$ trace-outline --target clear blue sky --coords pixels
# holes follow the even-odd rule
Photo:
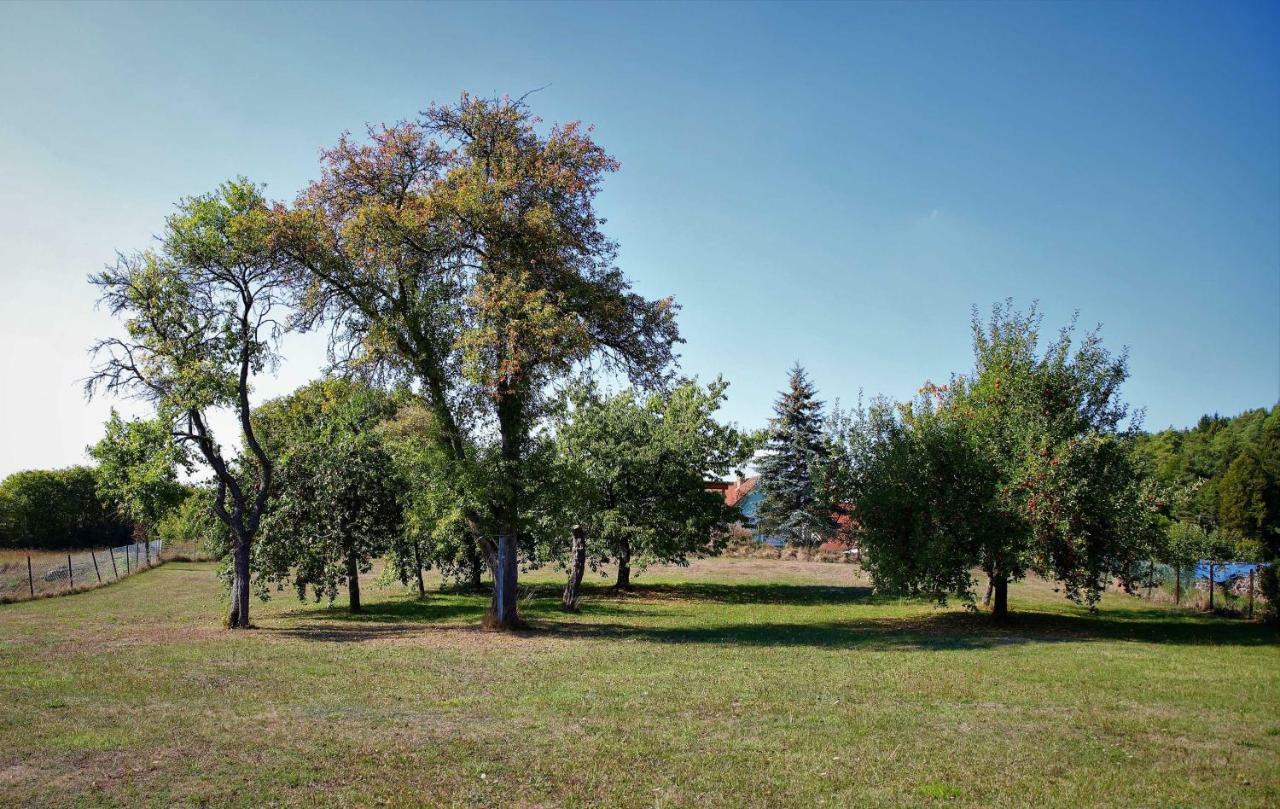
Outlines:
[[[1147,409],[1148,428],[1190,424],[1202,413],[1270,405],[1280,398],[1280,9],[1277,3],[1108,4],[551,5],[0,5],[0,471],[75,463],[99,433],[108,402],[85,407],[76,380],[87,372],[86,345],[112,328],[83,279],[115,253],[147,246],[174,201],[241,173],[268,185],[268,194],[288,199],[316,173],[316,153],[345,129],[412,116],[432,100],[450,101],[461,91],[516,94],[548,84],[531,102],[547,121],[580,119],[596,124],[598,138],[623,164],[599,200],[622,247],[622,265],[646,294],[673,294],[682,305],[683,367],[705,378],[722,372],[732,383],[728,416],[748,426],[762,424],[793,360],[804,362],[825,398],[851,400],[859,389],[900,398],[969,365],[968,308],[1012,296],[1020,305],[1039,298],[1053,326],[1078,309],[1084,324],[1102,323],[1108,344],[1132,348],[1128,400]],[[288,390],[316,373],[322,352],[314,340],[292,339],[281,378],[263,387],[262,396]]]

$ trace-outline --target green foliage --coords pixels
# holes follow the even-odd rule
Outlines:
[[[798,364],[791,369],[788,390],[783,392],[774,406],[775,418],[771,421],[765,456],[760,466],[762,498],[758,512],[758,527],[766,533],[783,537],[793,544],[809,546],[820,544],[831,531],[832,501],[821,489],[822,468],[828,468],[828,447],[823,434],[822,406],[802,367]]]
[[[861,529],[862,564],[879,587],[888,591],[930,596],[941,600],[953,593],[972,601],[971,569],[1016,528],[999,502],[1000,482],[997,468],[986,458],[961,421],[941,417],[926,397],[907,410],[910,418],[905,418],[888,402],[878,401],[854,425],[867,438],[857,458],[856,513]]]
[[[483,511],[470,511],[470,497],[456,495],[467,510],[462,523],[474,542],[482,542],[495,574],[495,620],[504,626],[516,625],[517,547],[523,494],[530,489],[532,441],[551,384],[597,358],[643,386],[666,382],[678,336],[671,299],[649,300],[635,293],[615,262],[617,247],[604,233],[593,203],[603,180],[618,164],[591,137],[590,130],[574,123],[539,131],[537,120],[520,100],[463,97],[455,104],[430,107],[419,121],[371,130],[368,144],[344,138],[323,156],[323,174],[291,208],[276,210],[276,234],[290,259],[294,286],[305,322],[334,320],[334,354],[347,363],[417,383],[436,424],[437,439],[456,465],[479,463],[491,467],[480,479],[495,487],[483,495]]]
[[[96,470],[99,495],[108,502],[114,503],[126,517],[149,529],[154,528],[165,515],[180,504],[186,495],[186,490],[177,480],[178,467],[190,465],[185,448],[174,441],[168,425],[157,419],[124,421],[113,408],[105,426],[106,434],[98,443],[89,448],[89,454],[99,463]]]
[[[191,546],[198,554],[206,554],[214,558],[223,558],[231,549],[231,536],[225,523],[218,518],[214,511],[215,492],[206,485],[188,489],[184,498],[178,506],[164,514],[156,525],[156,531],[167,547],[180,546]]]
[[[1109,354],[1095,331],[1075,342],[1071,326],[1041,350],[1039,341],[1040,317],[1034,307],[1026,314],[998,304],[986,325],[974,316],[975,370],[942,386],[926,385],[919,399],[893,414],[884,406],[871,422],[869,445],[856,490],[864,547],[879,586],[973,601],[972,567],[985,569],[997,587],[1030,571],[1063,583],[1067,597],[1093,606],[1111,580],[1130,581],[1137,561],[1152,557],[1163,540],[1156,502],[1131,459],[1129,434],[1121,428],[1127,413],[1118,391],[1128,372],[1125,357]]]
[[[752,444],[736,428],[720,424],[713,417],[725,399],[727,383],[718,379],[704,387],[690,380],[642,399],[629,390],[608,397],[589,384],[571,390],[555,421],[555,454],[546,456],[547,482],[539,503],[542,518],[563,543],[573,525],[581,525],[587,537],[589,559],[595,567],[611,558],[642,564],[662,562],[684,564],[691,557],[714,552],[725,539],[723,532],[737,519],[736,510],[727,506],[719,492],[705,490],[708,476],[718,478],[731,472],[747,458]]]
[[[213,509],[233,534],[232,608],[228,617],[231,626],[248,627],[249,556],[271,491],[272,464],[256,437],[249,404],[252,378],[275,364],[280,324],[273,315],[281,303],[281,263],[270,213],[260,189],[245,179],[222,184],[215,192],[182,200],[165,224],[160,249],[120,256],[115,266],[91,278],[111,314],[122,320],[126,336],[103,339],[94,345],[95,369],[85,386],[89,396],[98,391],[140,397],[154,404],[159,417],[176,441],[194,449],[212,473],[218,488]],[[210,411],[229,408],[235,415],[250,462],[227,457],[209,426]]]
[[[1280,561],[1280,404],[1269,410],[1255,409],[1233,417],[1203,416],[1195,427],[1184,430],[1171,429],[1138,437],[1134,453],[1137,461],[1168,489],[1177,493],[1169,516],[1176,521],[1170,529],[1172,553],[1178,559],[1181,537],[1199,534],[1212,539],[1201,546],[1199,559],[1270,562],[1272,567],[1261,569],[1260,584],[1271,620],[1280,620],[1280,583],[1275,564]]]
[[[291,582],[302,600],[310,588],[316,600],[334,601],[340,584],[349,583],[352,576],[370,571],[372,559],[386,552],[401,531],[402,509],[399,497],[401,488],[391,457],[371,433],[340,434],[330,441],[307,441],[290,447],[279,467],[280,490],[264,523],[263,534],[254,560],[265,592],[267,584]]]
[[[335,599],[339,582],[355,571],[368,571],[371,559],[386,552],[400,538],[405,488],[389,453],[381,444],[376,427],[397,412],[397,396],[353,379],[329,376],[254,408],[253,414],[263,448],[278,463],[273,482],[273,507],[267,516],[254,558],[262,595],[271,583],[291,582],[303,599],[309,587],[317,598]]]
[[[118,516],[112,505],[99,497],[98,479],[92,467],[76,466],[59,470],[31,470],[14,473],[0,482],[0,547],[51,549],[95,547],[124,544],[130,540],[130,525]]]
[[[1269,410],[1255,409],[1230,418],[1215,415],[1202,417],[1195,427],[1187,429],[1170,429],[1138,436],[1134,450],[1138,462],[1156,479],[1172,490],[1190,490],[1194,494],[1181,503],[1174,517],[1181,520],[1218,521],[1259,538],[1280,532],[1280,429],[1280,404]],[[1226,491],[1223,487],[1229,474],[1231,478]]]

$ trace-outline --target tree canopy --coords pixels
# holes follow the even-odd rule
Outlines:
[[[1067,597],[1093,605],[1110,581],[1131,582],[1137,561],[1148,557],[1161,539],[1155,508],[1130,457],[1132,435],[1119,389],[1128,374],[1126,356],[1109,353],[1096,330],[1076,340],[1072,323],[1043,348],[1040,342],[1041,317],[1034,307],[1024,314],[1007,305],[996,305],[988,322],[973,318],[975,369],[943,386],[926,385],[918,399],[895,410],[883,405],[871,420],[871,439],[856,488],[857,514],[862,526],[868,568],[878,584],[886,588],[974,599],[970,568],[979,567],[988,574],[994,591],[994,615],[1007,613],[1007,583],[1030,572],[1062,582]]]
[[[249,627],[249,557],[271,489],[272,464],[254,430],[249,397],[252,377],[274,366],[280,325],[276,318],[282,304],[280,266],[269,210],[258,186],[240,179],[222,184],[215,192],[182,200],[166,222],[159,249],[120,256],[114,266],[90,278],[110,312],[123,321],[125,336],[102,339],[93,346],[96,365],[85,386],[89,396],[99,391],[140,397],[152,403],[176,442],[194,449],[216,480],[215,514],[227,524],[233,537],[232,603],[227,622],[233,627]],[[254,471],[246,471],[233,455],[226,454],[210,428],[209,415],[215,409],[230,409],[236,417]]]

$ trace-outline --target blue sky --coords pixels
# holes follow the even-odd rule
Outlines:
[[[267,184],[269,196],[288,199],[317,173],[317,152],[345,130],[412,116],[432,100],[531,90],[533,109],[549,121],[587,120],[622,165],[599,199],[627,271],[647,295],[673,294],[682,305],[683,368],[706,378],[722,372],[732,383],[727,416],[751,427],[763,423],[790,364],[799,359],[827,399],[882,393],[899,399],[970,365],[969,308],[1012,296],[1022,306],[1038,298],[1052,327],[1080,311],[1082,324],[1102,323],[1107,344],[1132,350],[1128,400],[1147,409],[1146,426],[1189,425],[1204,411],[1230,413],[1280,400],[1280,6],[1274,3],[839,4],[215,5],[0,5],[0,472],[80,462],[84,445],[98,438],[109,401],[85,405],[75,381],[86,373],[88,342],[113,329],[83,278],[121,251],[146,247],[174,202],[240,173]],[[317,374],[323,347],[313,338],[290,338],[280,378],[262,386],[261,396],[284,392]]]

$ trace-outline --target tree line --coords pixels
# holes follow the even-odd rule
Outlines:
[[[91,279],[123,333],[97,342],[86,392],[138,396],[155,409],[148,420],[113,419],[97,448],[99,488],[132,522],[210,541],[226,553],[230,627],[249,627],[250,597],[292,586],[300,596],[332,600],[343,586],[359,609],[358,576],[384,555],[394,576],[425,594],[422,572],[434,567],[460,586],[479,587],[486,571],[493,585],[487,624],[506,629],[522,626],[516,596],[520,568],[557,563],[567,568],[564,607],[574,609],[584,571],[612,564],[618,587],[629,587],[632,566],[715,553],[737,516],[704,481],[736,471],[764,443],[760,526],[797,544],[812,545],[839,529],[856,533],[865,564],[881,590],[977,602],[976,570],[984,572],[994,615],[1006,613],[1008,584],[1032,572],[1061,583],[1068,597],[1093,605],[1111,581],[1132,586],[1139,561],[1174,556],[1175,499],[1195,496],[1152,473],[1138,449],[1145,440],[1120,396],[1128,358],[1109,352],[1096,331],[1078,335],[1073,323],[1045,341],[1039,313],[998,304],[987,321],[974,316],[974,367],[903,402],[883,400],[826,415],[802,369],[796,368],[764,437],[721,425],[715,418],[727,386],[678,378],[676,302],[643,297],[616,265],[617,245],[606,234],[594,198],[617,163],[578,123],[541,129],[524,101],[464,96],[455,103],[431,106],[415,119],[347,135],[322,153],[318,177],[289,202],[267,200],[261,187],[242,177],[178,203],[152,248],[125,254]],[[287,396],[253,407],[249,396],[258,377],[276,367],[283,332],[324,328],[330,338],[327,376]],[[1275,558],[1275,524],[1269,511],[1257,523],[1260,556]],[[215,436],[208,417],[216,409],[235,413],[237,436]],[[1257,514],[1255,506],[1219,496],[1217,513]],[[182,470],[210,482],[192,493],[176,484]],[[1222,478],[1260,480],[1248,462]],[[600,387],[605,378],[627,382],[620,392]]]

